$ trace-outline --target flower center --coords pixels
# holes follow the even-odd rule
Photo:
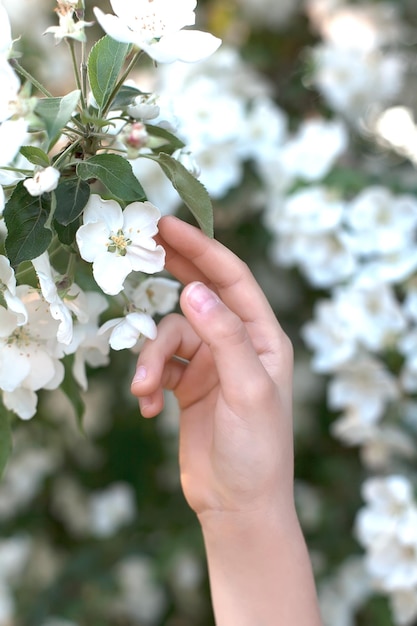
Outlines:
[[[109,253],[115,253],[120,256],[125,256],[127,253],[127,248],[132,242],[132,240],[126,237],[121,229],[119,229],[116,234],[112,234],[109,238],[109,242],[107,245]]]

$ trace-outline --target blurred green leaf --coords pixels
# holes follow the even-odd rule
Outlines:
[[[0,478],[4,471],[11,453],[12,447],[12,437],[10,423],[10,413],[4,406],[2,402],[0,402]]]

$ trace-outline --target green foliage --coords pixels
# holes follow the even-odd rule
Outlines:
[[[37,166],[44,167],[49,167],[50,163],[48,155],[41,149],[35,146],[23,146],[20,148],[20,152],[28,161]]]
[[[10,423],[10,412],[5,408],[3,403],[0,401],[0,479],[4,471],[12,449],[12,437]]]
[[[38,100],[35,111],[44,123],[49,142],[48,151],[52,148],[61,134],[63,129],[70,120],[76,108],[80,98],[80,90],[75,90],[61,98],[57,97],[45,98]]]
[[[5,247],[12,266],[17,267],[21,262],[34,259],[46,251],[52,239],[52,232],[47,226],[51,208],[51,199],[48,193],[34,198],[28,193],[22,181],[18,183],[4,209],[4,217],[8,232],[5,243]]]
[[[143,189],[137,178],[134,175],[130,163],[124,158],[118,155],[112,154],[99,154],[85,161],[79,163],[77,167],[77,173],[80,178],[86,181],[97,179],[103,184],[114,198],[127,204],[136,201],[144,201],[146,197]]]
[[[210,197],[205,188],[181,163],[167,154],[161,152],[157,155],[142,155],[143,157],[148,158],[157,162],[166,176],[171,180],[172,184],[197,221],[201,228],[208,236],[213,237],[213,215]]]
[[[90,194],[90,186],[84,181],[77,178],[71,179],[64,179],[60,181],[58,186],[54,193],[56,198],[56,207],[54,215],[55,220],[61,225],[67,226],[76,220],[81,214],[88,201]]]
[[[115,96],[115,89],[130,46],[127,44],[118,43],[106,35],[93,46],[88,59],[88,76],[92,92],[101,112],[103,112]]]

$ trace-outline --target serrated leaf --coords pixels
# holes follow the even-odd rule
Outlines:
[[[70,120],[78,104],[80,96],[80,91],[76,90],[63,97],[59,97],[43,98],[38,101],[35,110],[36,114],[41,118],[44,123],[47,134],[50,141],[49,149],[52,147],[61,134],[62,130]]]
[[[6,205],[3,213],[7,229],[7,236],[5,242],[6,252],[12,266],[17,267],[21,262],[34,259],[47,249],[52,239],[52,232],[45,227],[50,213],[51,201],[47,194],[33,198],[26,190],[21,180],[17,185]]]
[[[160,151],[172,153],[176,150],[183,148],[185,145],[179,138],[171,133],[165,129],[161,127],[150,124],[146,124],[146,128],[149,135],[155,137],[157,137],[166,140],[166,145],[159,148]]]
[[[0,477],[1,477],[7,464],[12,448],[12,437],[10,423],[10,413],[4,406],[2,402],[0,402]]]
[[[146,200],[146,195],[141,185],[135,176],[129,162],[123,157],[113,154],[100,154],[78,164],[77,169],[78,176],[84,180],[97,179],[103,184],[114,198],[122,202],[128,203]]]
[[[90,195],[90,185],[77,177],[76,179],[61,179],[59,185],[55,190],[56,206],[54,217],[57,222],[63,226],[67,226],[79,217],[87,203]]]
[[[63,358],[64,369],[65,371],[64,379],[60,387],[69,399],[74,409],[77,419],[77,421],[80,431],[83,432],[83,418],[85,410],[85,404],[81,393],[81,389],[74,377],[73,370],[75,355],[69,355]]]
[[[41,149],[35,146],[22,146],[20,149],[20,153],[30,162],[35,165],[40,166],[45,168],[49,166],[50,164],[49,158],[47,154]]]
[[[157,155],[145,154],[141,156],[155,161],[160,165],[162,170],[171,181],[184,203],[189,209],[197,221],[201,228],[209,237],[213,237],[214,232],[213,219],[213,211],[210,197],[204,185],[199,181],[178,161],[167,154],[163,153]]]
[[[90,86],[94,97],[100,109],[103,110],[109,103],[117,83],[119,75],[123,67],[130,45],[117,42],[106,35],[92,47],[89,55],[87,67]]]

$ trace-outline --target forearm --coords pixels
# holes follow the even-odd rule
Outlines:
[[[284,523],[278,516],[260,516],[256,513],[243,518],[229,513],[211,514],[211,519],[201,520],[207,556],[213,607],[217,626],[321,626],[314,582],[309,557],[296,515],[292,513]]]

